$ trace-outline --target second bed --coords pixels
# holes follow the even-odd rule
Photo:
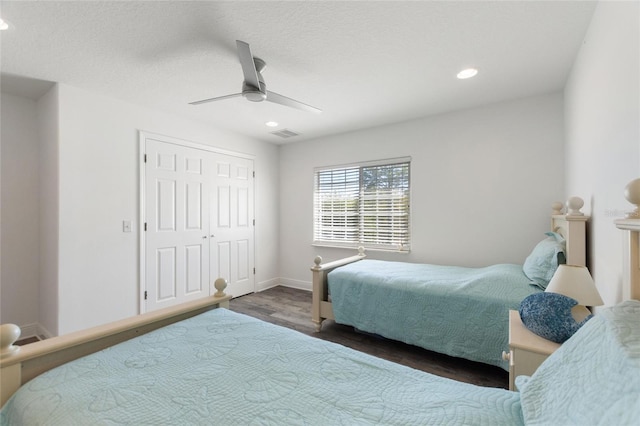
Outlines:
[[[519,307],[522,300],[529,295],[543,291],[559,263],[585,266],[585,225],[588,217],[577,211],[567,214],[553,214],[551,221],[551,232],[537,244],[524,265],[499,264],[478,268],[374,260],[366,259],[363,250],[355,256],[323,264],[321,258],[316,258],[313,274],[313,289],[312,318],[319,332],[324,319],[333,319],[338,323],[352,326],[359,330],[417,346],[440,353],[500,367],[508,371],[508,361],[503,359],[502,352],[508,350],[508,311]]]

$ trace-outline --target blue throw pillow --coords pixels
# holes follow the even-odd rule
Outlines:
[[[543,290],[545,290],[549,282],[553,276],[559,264],[565,262],[565,250],[566,243],[564,239],[560,234],[553,232],[546,232],[547,237],[536,245],[524,262],[523,269],[524,274],[531,280],[531,284],[537,286]]]
[[[557,343],[563,343],[568,339],[585,323],[594,315],[590,315],[579,323],[574,319],[571,313],[571,308],[579,303],[574,299],[560,294],[547,292],[541,292],[526,297],[521,303],[519,311],[522,322],[527,328],[536,334],[544,338]]]

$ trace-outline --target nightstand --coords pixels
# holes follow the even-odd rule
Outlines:
[[[560,344],[550,341],[539,336],[527,329],[522,322],[518,312],[514,310],[509,310],[509,353],[503,352],[502,358],[509,361],[509,390],[516,390],[515,385],[515,378],[520,375],[532,375],[542,362],[557,349],[561,346]]]

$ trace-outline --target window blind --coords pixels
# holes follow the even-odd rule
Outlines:
[[[391,161],[389,163],[381,162],[317,169],[315,173],[314,206],[314,244],[356,247],[361,245],[367,248],[408,251],[410,247],[410,164],[409,160]]]

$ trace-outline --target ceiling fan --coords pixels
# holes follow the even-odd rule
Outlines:
[[[191,105],[195,105],[242,96],[246,99],[253,102],[258,102],[267,101],[302,110],[321,114],[322,110],[266,89],[266,85],[261,73],[266,68],[266,62],[259,58],[252,55],[249,44],[240,40],[236,40],[238,54],[244,75],[244,79],[242,87],[242,92],[233,94],[190,102]]]

